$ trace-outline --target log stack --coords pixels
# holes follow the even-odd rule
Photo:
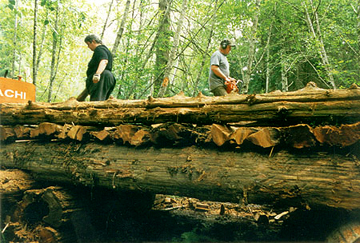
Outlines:
[[[360,204],[359,140],[360,136],[360,89],[355,85],[345,90],[321,90],[311,83],[303,89],[293,92],[276,92],[258,95],[245,95],[233,94],[223,97],[206,97],[200,94],[193,98],[180,94],[175,97],[143,100],[120,100],[112,99],[102,102],[79,102],[73,99],[60,103],[1,104],[1,156],[2,166],[30,171],[36,180],[48,180],[66,183],[75,183],[95,187],[104,187],[116,190],[138,190],[146,192],[188,196],[202,199],[249,203],[260,203],[302,205],[323,205],[348,209],[358,209]]]

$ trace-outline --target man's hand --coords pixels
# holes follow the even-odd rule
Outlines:
[[[230,83],[235,84],[236,84],[236,79],[229,77],[227,77],[224,79],[225,83],[224,81],[225,85],[229,85]]]
[[[100,74],[94,74],[93,77],[93,83],[95,83],[99,82],[100,78]]]

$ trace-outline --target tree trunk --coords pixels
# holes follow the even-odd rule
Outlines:
[[[266,79],[265,83],[266,81],[265,88],[265,93],[268,93],[269,92],[270,76],[270,47],[269,44],[266,48]]]
[[[112,54],[115,56],[116,56],[116,52],[120,42],[122,36],[124,31],[126,21],[129,11],[130,4],[130,0],[127,0],[126,5],[123,16],[118,32],[116,37],[114,45],[112,50]]]
[[[73,192],[60,187],[51,186],[43,189],[33,189],[25,191],[24,195],[21,201],[17,202],[15,209],[12,213],[11,220],[9,228],[15,233],[16,241],[23,242],[32,242],[36,241],[43,242],[87,242],[95,239],[94,227],[91,225],[90,218],[84,209],[86,204],[84,200],[73,195]],[[17,227],[20,223],[21,227]]]
[[[181,31],[186,12],[187,4],[187,0],[183,0],[182,5],[181,11],[174,38],[173,45],[171,49],[167,64],[165,68],[164,75],[164,79],[162,80],[168,80],[168,82],[166,85],[163,81],[162,87],[161,85],[159,92],[158,97],[163,97],[165,94],[170,81],[170,74],[173,67],[173,62],[175,58],[178,48]]]
[[[288,91],[288,85],[287,72],[286,61],[283,53],[284,49],[283,49],[279,52],[281,52],[280,56],[281,74],[281,91],[286,92]]]
[[[37,19],[38,5],[38,1],[36,0],[34,0],[34,23],[33,44],[33,84],[36,85],[37,72],[36,57],[36,50],[37,32]]]
[[[52,50],[51,67],[49,84],[48,101],[49,102],[51,102],[53,88],[53,84],[55,80],[56,74],[56,57],[58,45],[58,38],[60,37],[59,32],[58,24],[59,20],[60,3],[59,0],[57,1],[56,16],[54,25],[54,29],[52,33],[53,41]]]
[[[143,63],[142,62],[141,70],[145,70],[145,68],[148,62],[153,54],[153,50],[158,43],[157,43],[162,33],[162,31],[167,23],[167,18],[163,18],[159,26],[159,28],[155,36],[151,46]],[[149,85],[143,92],[140,96],[140,97],[144,95],[148,90],[149,89],[153,90],[151,91],[152,95],[156,94],[154,86],[156,86],[156,84],[157,80],[150,82]],[[170,14],[170,7],[169,5],[167,9],[166,7],[165,13],[163,13],[165,16]],[[159,74],[156,74],[156,79],[158,78],[157,75]],[[160,87],[160,83],[159,86],[157,87]],[[159,67],[157,66],[156,66],[157,68]]]
[[[84,185],[110,188],[114,190],[139,190],[147,192],[178,195],[221,201],[238,202],[261,204],[276,203],[295,205],[324,205],[349,209],[358,209],[360,204],[360,185],[358,163],[356,159],[352,158],[354,151],[346,156],[333,150],[329,154],[325,151],[320,152],[292,153],[281,150],[269,154],[241,151],[230,151],[192,147],[180,148],[133,148],[124,146],[93,144],[68,144],[52,142],[44,144],[40,143],[13,143],[2,147],[2,167],[25,169],[32,172],[35,179],[73,183],[80,183]]]
[[[113,4],[114,0],[111,0],[109,7],[109,8],[106,19],[104,25],[102,32],[100,36],[100,39],[103,39],[104,33],[107,27],[108,19],[109,19]]]
[[[159,0],[159,9],[160,17],[159,22],[158,37],[156,45],[156,61],[154,69],[155,69],[154,96],[158,96],[161,86],[164,85],[165,81],[162,77],[163,77],[164,71],[169,60],[170,40],[170,12],[171,0]]]

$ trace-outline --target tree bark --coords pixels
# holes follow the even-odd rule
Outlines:
[[[66,144],[53,142],[44,144],[38,143],[13,143],[2,147],[2,167],[25,169],[31,172],[35,179],[73,183],[80,183],[84,185],[111,188],[115,190],[138,190],[154,193],[181,195],[212,200],[261,204],[266,203],[288,203],[293,206],[302,204],[315,205],[324,205],[349,209],[358,209],[360,204],[360,172],[358,168],[358,160],[353,157],[353,152],[347,155],[331,152],[306,152],[292,153],[281,150],[269,154],[250,152],[240,152],[192,147],[180,148],[132,148],[124,146],[93,144]]]
[[[170,14],[171,8],[170,10],[172,0],[159,0],[159,10],[160,16],[159,23],[159,27],[157,35],[158,36],[156,44],[156,61],[154,69],[155,71],[154,92],[154,96],[158,96],[161,87],[164,83],[163,77],[164,71],[168,62],[169,62],[170,40],[171,33],[170,24],[171,19],[170,18]]]
[[[53,41],[51,59],[51,67],[49,84],[48,101],[49,102],[51,102],[52,95],[53,89],[53,84],[55,80],[56,76],[56,61],[57,47],[60,51],[60,47],[58,47],[59,32],[58,24],[59,20],[60,4],[59,0],[57,2],[56,12],[56,16],[54,25],[54,29],[52,33]]]
[[[182,5],[181,11],[174,38],[173,45],[171,49],[169,57],[164,73],[164,80],[168,79],[168,83],[165,85],[164,81],[163,84],[160,88],[159,92],[158,97],[162,97],[165,95],[167,88],[170,83],[170,74],[173,67],[173,63],[175,59],[176,53],[178,49],[179,41],[182,27],[186,12],[187,4],[187,0],[183,0]]]
[[[17,104],[5,103],[0,105],[1,125],[20,124],[38,124],[44,122],[51,122],[60,124],[69,123],[67,124],[114,126],[125,123],[134,123],[153,124],[166,122],[189,123],[193,124],[234,123],[249,121],[268,126],[275,124],[279,126],[303,123],[312,124],[324,123],[333,124],[345,124],[359,122],[360,106],[360,89],[355,85],[346,90],[328,90],[316,88],[313,83],[309,83],[307,87],[301,90],[292,92],[276,92],[258,95],[243,95],[235,94],[222,97],[208,97],[201,95],[194,98],[180,94],[170,98],[163,98],[143,100],[118,100],[112,99],[102,102],[77,102],[74,98],[62,103],[41,103]]]
[[[220,147],[254,146],[258,148],[271,148],[276,146],[279,148],[294,148],[298,149],[307,148],[315,149],[319,146],[346,148],[355,144],[360,140],[360,122],[339,126],[318,126],[314,128],[308,125],[302,124],[292,126],[278,127],[241,127],[216,124],[201,126],[195,126],[187,124],[170,123],[158,124],[150,126],[144,126],[128,124],[120,125],[116,127],[102,127],[74,125],[66,124],[62,126],[54,123],[48,123],[46,122],[39,125],[25,126],[16,125],[12,127],[8,126],[4,126],[0,127],[0,141],[7,144],[20,140],[39,140],[47,142],[53,140],[66,142],[69,141],[78,141],[84,143],[95,141],[108,144],[114,143],[119,144],[125,144],[138,147],[145,146],[190,146],[194,145],[201,146],[212,146],[215,144]]]
[[[34,0],[34,21],[33,32],[34,30],[33,37],[33,84],[36,85],[37,72],[36,57],[36,50],[37,32],[37,19],[38,5],[38,1],[36,0]]]

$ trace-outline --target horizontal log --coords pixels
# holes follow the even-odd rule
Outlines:
[[[134,123],[151,124],[169,122],[200,124],[251,122],[270,124],[296,124],[300,122],[309,123],[321,122],[336,123],[340,118],[342,123],[353,123],[359,121],[360,113],[360,88],[355,86],[346,90],[323,90],[310,85],[305,89],[293,92],[279,92],[257,95],[247,95],[231,94],[224,97],[208,97],[201,95],[197,97],[186,97],[182,94],[169,98],[163,98],[143,100],[121,100],[111,99],[101,102],[79,102],[74,98],[62,103],[41,103],[31,102],[27,104],[0,104],[1,125],[20,124],[38,124],[44,122],[51,122],[61,124],[93,125],[114,126],[125,123]]]
[[[194,147],[178,148],[139,148],[113,145],[104,145],[92,143],[84,144],[69,144],[52,142],[44,144],[38,143],[12,143],[1,147],[1,157],[2,165],[9,168],[23,169],[31,172],[35,179],[66,182],[110,188],[117,190],[129,189],[155,193],[181,195],[203,199],[235,202],[256,203],[277,203],[306,204],[312,205],[317,204],[352,209],[360,207],[360,176],[359,163],[353,150],[345,153],[309,152],[291,153],[283,150],[264,153],[219,150]]]
[[[13,228],[14,241],[19,242],[29,242],[34,240],[31,236],[37,235],[39,242],[73,242],[84,241],[88,242],[93,240],[95,236],[94,228],[91,224],[90,219],[86,211],[86,202],[78,198],[73,192],[68,189],[55,186],[51,186],[40,189],[33,189],[25,191],[21,200],[16,203],[11,214],[10,228]]]

